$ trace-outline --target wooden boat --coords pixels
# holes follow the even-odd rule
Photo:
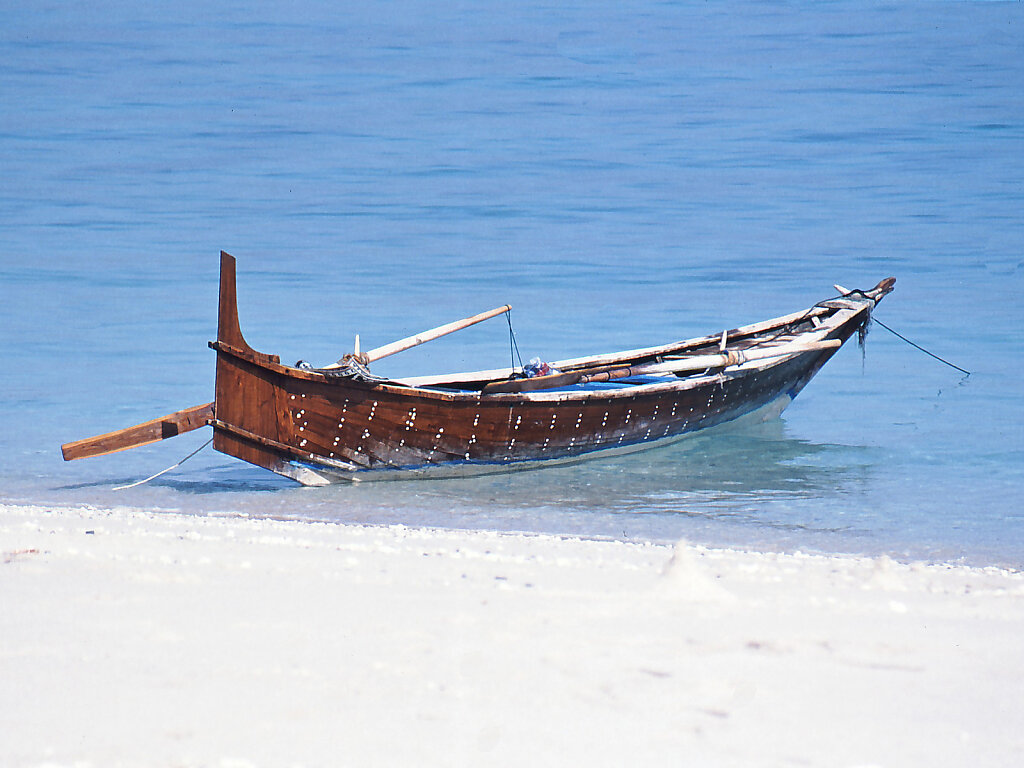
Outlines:
[[[657,446],[764,408],[780,413],[846,340],[866,327],[875,304],[893,289],[895,278],[887,278],[870,290],[837,289],[842,294],[788,315],[704,337],[633,350],[552,362],[549,374],[527,378],[519,368],[401,379],[380,379],[369,372],[370,362],[508,310],[504,307],[364,353],[356,352],[325,368],[282,365],[278,356],[256,352],[246,343],[238,322],[234,257],[221,252],[218,339],[210,344],[217,354],[215,400],[138,426],[63,445],[65,460],[114,452],[211,425],[214,449],[311,486],[337,481],[442,473],[490,472],[578,459],[599,453],[632,451]]]

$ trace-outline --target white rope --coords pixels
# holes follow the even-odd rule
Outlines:
[[[213,437],[211,439],[182,459],[175,464],[151,476],[139,481],[129,484],[114,487],[112,490],[116,491],[133,488],[146,483],[180,466],[195,455],[208,446],[213,442]]]

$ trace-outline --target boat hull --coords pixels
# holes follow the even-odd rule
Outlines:
[[[214,446],[217,450],[312,486],[347,480],[496,472],[577,460],[608,451],[633,451],[660,445],[736,419],[768,406],[792,400],[835,352],[835,348],[808,351],[765,362],[734,366],[684,377],[663,376],[650,383],[599,390],[576,387],[555,391],[489,394],[370,380],[280,365],[278,358],[251,350],[238,328],[233,258],[222,255],[220,322],[217,341],[210,344],[217,352]],[[874,301],[851,301],[832,312],[833,318],[814,336],[818,340],[844,342],[864,324]]]
[[[357,352],[323,368],[282,365],[278,357],[254,351],[244,339],[238,321],[234,258],[222,251],[217,341],[209,342],[217,354],[215,400],[137,426],[63,445],[65,460],[100,455],[163,439],[208,424],[214,428],[214,449],[311,486],[344,480],[500,472],[582,460],[591,456],[636,451],[662,445],[757,412],[781,411],[850,337],[866,328],[872,309],[893,287],[895,278],[887,278],[869,291],[838,289],[842,295],[815,304],[807,310],[712,335],[658,346],[557,361],[542,375],[530,378],[512,368],[392,380],[375,377],[367,370],[370,362],[508,310],[507,306],[419,334],[363,354]]]
[[[603,391],[578,391],[496,395],[445,392],[325,376],[289,368],[250,351],[218,343],[216,410],[214,448],[307,484],[375,477],[504,471],[542,462],[573,460],[602,451],[645,448],[742,417],[782,398],[794,399],[834,351],[798,354],[780,363],[693,379]],[[860,321],[855,315],[835,332],[838,338],[849,337]]]

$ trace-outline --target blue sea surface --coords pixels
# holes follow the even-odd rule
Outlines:
[[[1024,7],[1019,3],[778,3],[564,2],[467,3],[185,2],[170,6],[100,0],[89,4],[8,4],[0,18],[0,502],[144,506],[193,513],[527,531],[784,550],[810,550],[1024,567],[1024,337]],[[508,302],[522,355],[548,360],[667,342],[799,310],[834,294],[833,283],[865,289],[894,274],[897,290],[877,308],[877,319],[973,373],[967,378],[873,325],[864,351],[845,346],[778,421],[737,426],[647,453],[502,476],[305,488],[208,449],[147,485],[114,491],[176,462],[210,438],[206,429],[138,450],[72,463],[61,461],[59,444],[212,400],[219,249],[237,256],[241,324],[251,345],[262,351],[324,364],[351,350],[357,332],[365,349]],[[392,376],[508,365],[508,326],[500,318],[380,362],[374,370]]]

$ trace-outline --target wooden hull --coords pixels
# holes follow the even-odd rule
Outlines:
[[[603,451],[635,450],[661,444],[794,398],[836,350],[811,351],[682,376],[663,376],[650,383],[605,390],[582,389],[488,394],[480,392],[486,376],[475,382],[465,376],[427,386],[417,383],[365,381],[281,365],[277,357],[257,353],[246,344],[238,327],[233,258],[223,253],[218,340],[210,344],[217,352],[214,446],[217,450],[312,486],[340,480],[400,477],[412,474],[503,471],[544,462],[575,460]],[[819,304],[807,311],[727,333],[736,350],[798,337],[844,342],[864,325],[877,300],[891,289],[891,282],[870,292]],[[640,364],[673,355],[714,351],[720,344],[717,336],[664,347],[623,353],[617,359]],[[609,357],[556,362],[564,370],[583,369]]]
[[[470,472],[502,471],[522,463],[579,458],[601,450],[647,447],[735,419],[780,400],[791,401],[825,361],[797,361],[738,379],[724,378],[685,389],[667,384],[642,393],[618,392],[524,401],[514,397],[461,397],[358,382],[317,382],[294,377],[224,354],[217,373],[232,391],[231,402],[260,403],[258,408],[217,407],[214,448],[310,485],[337,479],[356,479],[371,472],[399,476],[427,473],[431,470]]]

